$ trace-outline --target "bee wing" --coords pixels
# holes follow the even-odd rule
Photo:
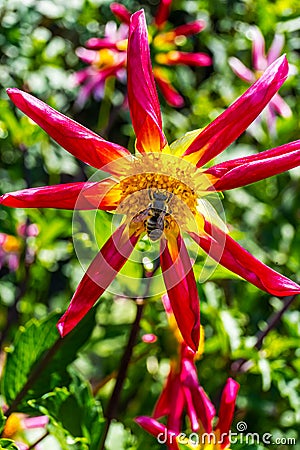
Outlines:
[[[159,215],[157,219],[157,222],[158,228],[163,228],[164,226],[164,219],[166,215],[166,212],[164,211],[162,211]]]
[[[138,222],[142,222],[146,219],[148,218],[149,214],[149,208],[146,208],[146,209],[139,213],[135,215],[132,219],[132,221],[136,223]]]

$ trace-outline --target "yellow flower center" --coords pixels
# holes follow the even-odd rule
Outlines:
[[[255,76],[256,81],[257,80],[263,75],[264,71],[262,70],[258,70],[254,72]]]
[[[155,199],[150,197],[157,192],[161,192],[162,196],[167,193],[171,193],[170,204],[173,203],[174,195],[184,202],[195,215],[196,211],[196,203],[197,197],[192,189],[184,183],[173,177],[162,174],[152,173],[144,173],[131,176],[121,181],[120,186],[122,190],[122,200],[135,192],[144,190],[148,191],[150,201]],[[147,197],[145,201],[148,201]],[[166,195],[167,198],[170,198]]]
[[[180,56],[179,52],[175,50],[172,50],[166,53],[158,53],[155,57],[157,63],[164,65],[168,65],[170,61],[175,62],[177,62],[178,61]]]
[[[119,212],[127,214],[134,224],[143,226],[151,240],[156,240],[160,238],[163,232],[178,235],[179,230],[178,225],[181,219],[186,216],[185,208],[194,215],[196,214],[196,202],[197,198],[193,190],[184,183],[173,177],[162,174],[150,173],[137,174],[126,178],[121,181],[119,187],[121,191],[121,200]]]
[[[128,43],[128,39],[125,39],[118,41],[116,44],[118,50],[121,51],[127,51]]]
[[[96,61],[95,62],[95,66],[100,69],[112,67],[115,63],[116,59],[115,54],[115,52],[109,49],[100,49],[98,52],[98,57]]]
[[[1,436],[3,438],[11,438],[22,429],[21,423],[21,419],[20,415],[16,413],[12,413],[8,418],[5,424],[5,426]]]
[[[148,153],[135,158],[127,174],[113,189],[118,192],[119,206],[116,212],[122,214],[126,214],[129,221],[140,231],[146,231],[151,240],[156,240],[160,238],[163,232],[168,235],[178,236],[180,226],[184,230],[199,229],[199,215],[197,211],[198,198],[207,195],[207,189],[211,184],[208,178],[196,167],[183,159],[167,153]]]
[[[21,247],[20,242],[15,236],[7,235],[5,240],[2,246],[5,252],[19,252]]]
[[[168,32],[159,34],[154,37],[153,42],[154,47],[159,50],[163,50],[167,49],[168,51],[170,44],[173,49],[174,47],[174,40],[176,36],[174,31],[170,31]]]

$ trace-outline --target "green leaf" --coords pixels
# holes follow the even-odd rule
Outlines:
[[[34,398],[38,398],[58,386],[62,386],[68,383],[70,378],[66,368],[76,357],[78,351],[90,336],[95,324],[95,310],[91,310],[76,328],[63,339],[60,339],[56,326],[60,314],[54,313],[39,322],[35,319],[30,320],[25,327],[21,327],[14,341],[12,350],[8,354],[2,380],[2,391],[7,404],[11,405],[12,403],[20,393],[26,383],[31,379],[30,385],[18,403],[16,410],[21,410],[25,413],[27,400]],[[33,371],[36,371],[34,378],[30,379]]]
[[[0,434],[2,433],[6,420],[5,416],[4,416],[2,408],[0,408]]]
[[[263,391],[267,391],[270,389],[272,380],[271,371],[270,365],[268,359],[261,357],[258,362],[258,366],[262,376],[262,387]]]
[[[30,401],[29,404],[43,414],[49,416],[52,427],[56,436],[61,441],[60,436],[62,437],[62,441],[66,443],[66,436],[71,436],[78,445],[80,449],[97,450],[103,428],[104,421],[101,406],[93,396],[89,383],[82,379],[74,370],[70,370],[72,381],[68,388],[57,388],[52,392],[45,394],[39,399]]]
[[[56,328],[56,323],[58,318],[58,314],[53,314],[40,322],[35,319],[30,320],[25,327],[20,327],[19,331],[16,335],[12,348],[7,355],[7,359],[2,380],[2,391],[8,405],[14,400],[25,384],[34,365],[41,357],[43,353],[51,347],[55,343],[58,338],[58,332]]]
[[[130,429],[122,423],[117,421],[118,420],[113,420],[110,425],[108,433],[106,438],[105,445],[105,450],[119,450],[120,448],[124,450],[131,450],[144,449],[149,448],[145,443],[145,438],[141,446],[137,445],[137,441],[135,436],[132,433]]]
[[[18,450],[18,448],[14,442],[12,440],[8,439],[0,439],[0,450],[3,449],[14,450]]]
[[[78,351],[87,342],[90,337],[95,325],[95,316],[96,310],[94,307],[67,336],[59,341],[61,342],[60,347],[51,360],[43,374],[34,385],[34,397],[36,398],[53,389],[58,386],[62,386],[69,383],[70,377],[66,367],[76,359]]]
[[[50,433],[56,437],[60,444],[63,450],[70,450],[74,449],[79,450],[88,450],[88,444],[86,439],[77,439],[73,437],[71,432],[69,429],[70,422],[74,421],[74,426],[78,427],[78,409],[72,400],[69,390],[65,387],[61,388],[57,388],[52,392],[47,393],[37,400],[29,400],[29,405],[40,411],[43,415],[47,415],[50,420],[48,427]],[[80,426],[77,428],[78,432],[81,428]]]
[[[233,316],[230,311],[225,310],[221,312],[221,316],[224,328],[227,333],[230,342],[231,350],[233,351],[239,348],[240,344],[240,337],[242,333],[237,320]]]
[[[106,446],[107,450],[117,450],[120,448],[125,449],[126,442],[127,438],[127,431],[122,423],[116,422],[112,422],[107,436],[106,442]]]

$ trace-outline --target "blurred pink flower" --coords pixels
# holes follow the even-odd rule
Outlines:
[[[171,430],[179,434],[184,411],[186,410],[193,432],[199,431],[201,422],[205,428],[212,430],[210,424],[214,414],[214,408],[212,408],[208,399],[204,391],[199,385],[196,367],[194,361],[195,353],[183,342],[180,348],[180,356],[179,361],[172,361],[170,372],[165,386],[153,412],[153,418],[156,419],[167,415],[167,427]]]
[[[162,296],[162,301],[167,315],[171,330],[179,343],[179,357],[171,360],[170,371],[166,383],[153,411],[152,417],[138,417],[136,420],[138,424],[157,438],[160,443],[166,443],[170,450],[179,449],[178,444],[181,441],[175,438],[181,436],[181,430],[185,412],[189,420],[189,426],[194,434],[198,433],[199,442],[204,445],[201,449],[212,444],[207,435],[213,438],[213,442],[218,450],[223,449],[229,446],[229,432],[234,412],[236,398],[239,387],[238,383],[232,379],[228,379],[222,395],[218,421],[213,428],[213,422],[215,415],[215,409],[204,390],[199,383],[195,360],[204,352],[204,332],[201,326],[199,347],[197,352],[193,351],[183,340],[178,329],[171,304],[167,294]],[[166,416],[166,426],[156,420]],[[210,450],[216,447],[210,446]]]
[[[4,233],[0,233],[0,269],[6,265],[10,271],[16,271],[19,267],[20,257],[23,250],[23,239],[19,238],[36,237],[39,232],[38,228],[36,224],[30,224],[22,223],[17,226],[17,236],[12,235]],[[34,253],[32,248],[27,247],[25,256],[26,262],[31,263],[34,258]]]
[[[118,29],[115,22],[110,21],[105,26],[105,38],[91,38],[86,45],[90,48],[79,47],[76,51],[77,56],[84,62],[88,64],[87,67],[73,74],[73,83],[81,86],[76,102],[77,107],[82,108],[92,94],[96,100],[103,99],[105,83],[108,78],[113,77],[123,80],[126,78],[125,65],[126,67],[126,51],[128,31],[128,26],[122,23]]]
[[[261,76],[268,66],[272,64],[281,54],[284,43],[284,37],[279,34],[275,34],[273,41],[267,54],[265,52],[265,40],[259,28],[254,25],[251,29],[251,35],[253,43],[252,46],[252,61],[253,69],[251,70],[244,65],[237,57],[229,57],[229,64],[234,73],[241,79],[249,84],[253,84]],[[292,111],[288,105],[278,93],[276,93],[265,108],[266,119],[268,127],[271,133],[275,133],[276,113],[285,118],[292,116]]]
[[[39,234],[39,230],[36,224],[33,223],[28,225],[26,223],[22,223],[24,224],[20,224],[17,228],[17,231],[20,236],[24,238],[25,237],[35,237]]]
[[[29,417],[24,414],[20,413],[12,413],[8,418],[5,424],[4,429],[1,436],[2,438],[13,439],[20,450],[27,450],[32,447],[27,444],[24,434],[24,430],[32,429],[45,428],[49,421],[48,417],[44,415],[43,416]]]
[[[199,52],[187,52],[179,51],[178,47],[182,46],[186,41],[188,36],[197,34],[205,28],[206,24],[204,20],[198,20],[179,26],[175,28],[171,28],[168,22],[172,1],[168,0],[161,0],[152,24],[149,30],[151,48],[154,54],[154,64],[153,71],[155,80],[162,94],[170,105],[176,107],[182,107],[184,104],[184,99],[174,87],[172,84],[172,73],[168,66],[176,65],[201,66],[211,66],[212,60],[208,54]],[[112,3],[110,7],[116,18],[120,20],[123,25],[128,26],[130,21],[131,13],[124,5],[117,3]],[[87,47],[97,49],[103,48],[103,39],[95,39],[88,40]]]
[[[196,367],[194,361],[195,354],[186,344],[182,343],[180,358],[177,364],[173,362],[166,384],[159,398],[154,410],[152,417],[148,417],[144,416],[136,418],[136,422],[143,428],[162,442],[162,438],[170,450],[179,450],[179,442],[184,443],[178,439],[181,435],[181,429],[184,413],[188,416],[191,429],[193,433],[198,433],[199,437],[199,441],[203,446],[198,448],[223,449],[229,447],[229,432],[233,418],[237,393],[239,388],[239,384],[231,378],[228,379],[222,394],[217,424],[213,428],[213,421],[215,417],[215,409],[201,385],[199,384]],[[163,416],[167,417],[166,426],[156,420]]]
[[[0,270],[5,264],[10,271],[16,271],[19,266],[19,260],[22,249],[22,241],[15,236],[4,233],[0,233]]]

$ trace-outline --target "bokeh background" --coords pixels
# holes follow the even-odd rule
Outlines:
[[[86,66],[76,55],[75,50],[92,37],[103,37],[105,23],[115,19],[110,10],[110,2],[98,0],[0,0],[0,192],[51,184],[87,180],[94,170],[78,161],[55,143],[31,121],[16,109],[8,99],[4,88],[17,87],[29,92],[108,139],[134,149],[134,136],[128,111],[123,105],[127,86],[120,81],[109,82],[102,102],[91,97],[83,107],[75,106],[79,88],[74,86],[72,74]],[[233,431],[238,420],[246,421],[249,432],[271,433],[275,436],[299,438],[300,408],[300,322],[299,299],[295,299],[258,349],[253,346],[271,318],[282,306],[282,301],[259,290],[219,267],[206,283],[198,283],[201,305],[201,318],[205,331],[205,353],[197,362],[200,382],[217,407],[226,378],[231,374],[241,385]],[[232,72],[227,60],[234,55],[251,68],[250,25],[257,25],[262,32],[268,49],[276,31],[285,37],[284,51],[294,71],[279,92],[294,113],[290,118],[276,117],[276,133],[271,133],[264,120],[254,125],[221,155],[217,161],[257,152],[299,139],[300,121],[300,5],[298,0],[213,0],[174,0],[169,21],[176,26],[201,17],[207,21],[206,29],[186,41],[186,51],[204,51],[213,57],[213,66],[207,67],[172,66],[172,82],[186,100],[182,108],[171,108],[161,96],[164,129],[170,142],[188,131],[205,126],[246,90],[247,85]],[[0,246],[0,326],[2,350],[2,402],[10,402],[40,356],[55,340],[57,311],[64,311],[83,273],[74,251],[72,240],[72,212],[57,210],[17,210],[0,207],[0,232],[11,237],[2,239]],[[52,366],[48,366],[30,394],[19,406],[19,410],[28,414],[47,413],[51,418],[50,431],[57,443],[45,440],[44,448],[81,449],[97,449],[97,437],[103,426],[100,412],[107,404],[136,309],[135,301],[107,292],[85,322],[65,344]],[[222,201],[232,236],[257,257],[281,273],[300,282],[300,168],[278,176],[226,193]],[[152,297],[147,302],[139,336],[122,395],[118,417],[112,425],[107,445],[107,450],[162,448],[132,421],[138,415],[150,415],[168,374],[170,358],[176,353],[176,342],[169,328],[160,298]],[[129,0],[123,2],[132,12],[144,7],[149,24],[157,9],[158,1],[139,2]],[[111,214],[99,211],[99,233],[103,239],[110,234]],[[86,250],[93,245],[88,233],[75,229]],[[153,332],[158,340],[151,344],[144,343],[141,336]],[[4,362],[7,351],[14,355],[8,368]],[[201,272],[201,254],[195,265],[196,274]],[[300,447],[283,444],[275,448],[287,449]],[[22,377],[16,388],[13,377]],[[130,292],[131,286],[123,286],[124,292]],[[261,449],[263,444],[246,447]],[[236,444],[233,449],[245,446]]]

